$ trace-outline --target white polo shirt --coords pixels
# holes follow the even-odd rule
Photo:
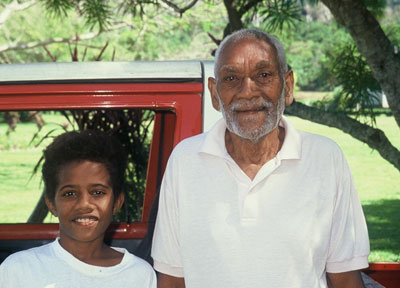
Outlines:
[[[297,131],[283,117],[280,123],[285,129],[285,137],[283,145],[276,157],[264,164],[253,181],[244,173],[226,151],[224,138],[226,126],[224,120],[219,121],[209,132],[186,139],[176,147],[170,157],[161,187],[159,208],[153,241],[152,257],[156,271],[178,277],[185,277],[186,288],[239,287],[257,288],[274,287],[326,287],[326,272],[334,273],[355,270],[368,266],[369,245],[366,223],[349,168],[339,147],[332,141],[324,137]]]

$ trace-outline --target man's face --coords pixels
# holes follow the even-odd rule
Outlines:
[[[217,64],[217,79],[209,78],[209,88],[212,96],[213,106],[222,112],[229,131],[245,139],[256,142],[276,128],[283,112],[285,104],[285,93],[287,89],[291,89],[293,82],[289,80],[292,76],[285,75],[285,79],[281,79],[279,73],[277,57],[274,48],[265,42],[252,38],[248,38],[235,43],[228,43],[220,55],[219,61]]]

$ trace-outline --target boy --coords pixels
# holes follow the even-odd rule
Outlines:
[[[123,187],[127,160],[122,146],[118,141],[102,132],[86,130],[81,132],[68,132],[57,137],[47,148],[44,152],[44,162],[42,170],[45,192],[45,200],[50,212],[59,219],[60,236],[53,242],[43,246],[16,253],[8,257],[0,267],[0,287],[48,287],[97,287],[129,287],[156,288],[156,280],[155,273],[147,262],[131,254],[123,248],[112,248],[103,243],[105,232],[112,220],[113,215],[119,210],[124,200]]]

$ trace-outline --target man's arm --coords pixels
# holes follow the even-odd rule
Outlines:
[[[157,272],[157,288],[185,288],[184,278],[180,278]]]
[[[362,280],[360,272],[357,269],[356,271],[352,271],[340,273],[327,273],[327,277],[328,285],[329,288],[363,288],[365,287]]]

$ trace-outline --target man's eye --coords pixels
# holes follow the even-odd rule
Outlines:
[[[272,82],[273,77],[270,76],[273,74],[266,72],[259,72],[254,80],[255,81],[256,81],[261,84],[268,84],[271,80]]]
[[[266,78],[271,74],[264,72],[263,72],[259,74],[259,78]]]
[[[237,79],[237,77],[235,76],[229,75],[231,76],[228,76],[224,77],[224,80],[229,82],[233,81]]]

